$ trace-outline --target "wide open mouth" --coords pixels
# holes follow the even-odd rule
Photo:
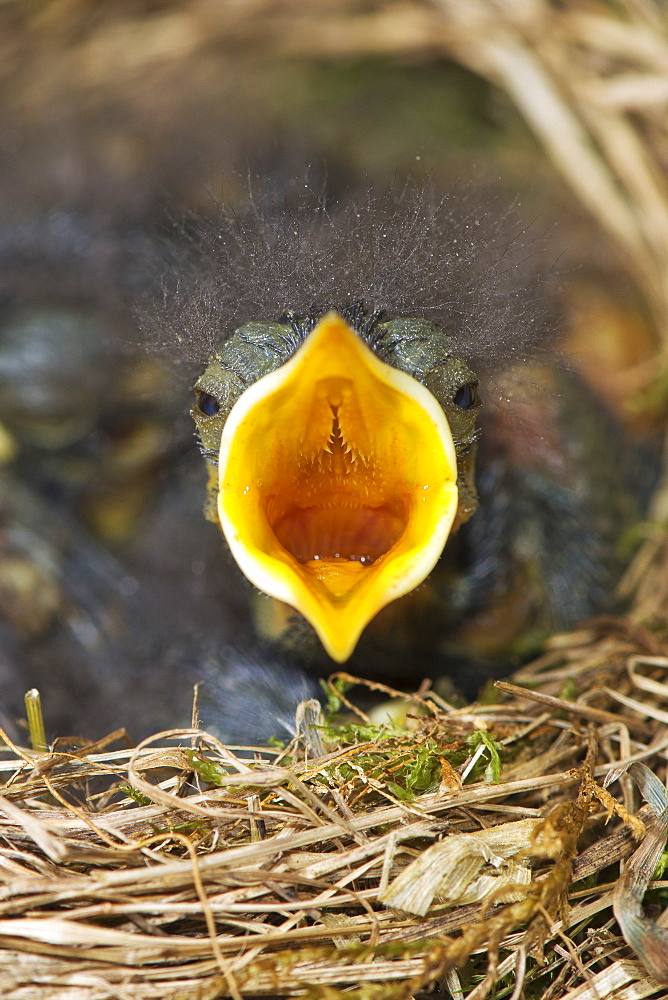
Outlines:
[[[219,469],[219,517],[230,548],[244,573],[259,589],[295,607],[312,624],[329,654],[340,663],[350,656],[366,623],[386,604],[414,588],[429,574],[441,552],[457,509],[456,460],[451,434],[442,410],[431,394],[413,378],[381,362],[339,315],[325,315],[290,361],[246,390],[233,409],[222,433]]]

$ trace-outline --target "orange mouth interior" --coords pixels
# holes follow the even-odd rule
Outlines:
[[[219,468],[219,518],[232,552],[243,571],[259,589],[295,607],[312,624],[331,657],[341,662],[350,656],[365,625],[385,604],[414,588],[431,571],[447,538],[457,506],[456,461],[451,434],[443,412],[429,392],[413,378],[381,362],[341,317],[332,312],[322,319],[290,361],[249,388],[235,405],[222,433]]]

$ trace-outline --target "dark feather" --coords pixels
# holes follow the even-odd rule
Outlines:
[[[295,334],[294,350],[325,310],[345,311],[355,327],[370,340],[376,316],[424,318],[438,324],[454,337],[454,349],[481,374],[519,361],[544,356],[550,345],[555,324],[554,301],[540,237],[522,221],[516,207],[502,208],[472,191],[455,191],[439,199],[430,188],[411,183],[378,193],[368,188],[347,203],[331,202],[304,182],[294,197],[251,189],[247,205],[237,212],[222,204],[213,218],[205,222],[188,219],[180,225],[180,250],[171,249],[165,272],[163,304],[146,312],[142,324],[154,341],[169,354],[203,363],[217,344],[245,321],[287,319]]]

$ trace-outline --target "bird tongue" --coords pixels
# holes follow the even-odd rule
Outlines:
[[[447,537],[457,508],[456,461],[452,436],[442,410],[430,393],[413,378],[382,363],[339,315],[325,315],[290,361],[246,390],[233,409],[223,431],[219,460],[219,516],[227,541],[242,570],[258,588],[298,609],[313,625],[330,655],[339,662],[349,658],[364,626],[385,604],[415,587],[433,568]]]
[[[327,506],[291,509],[274,527],[277,540],[301,563],[337,560],[357,561],[363,566],[368,566],[391,549],[402,535],[407,519],[393,514],[387,505],[376,507],[367,507],[337,504]]]

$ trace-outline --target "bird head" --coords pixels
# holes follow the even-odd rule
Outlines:
[[[499,400],[497,374],[542,350],[550,328],[550,312],[536,308],[535,253],[521,220],[511,211],[482,208],[475,193],[435,198],[428,186],[392,187],[378,195],[370,188],[343,205],[330,202],[302,181],[294,192],[251,188],[247,206],[233,211],[223,206],[212,220],[185,219],[176,255],[166,263],[163,300],[142,317],[145,333],[175,358],[199,365],[192,412],[210,475],[206,516],[219,524],[241,569],[257,588],[298,610],[313,626],[330,656],[343,663],[351,654],[365,626],[384,607],[417,587],[433,569],[447,540],[477,507],[474,467],[479,415],[478,376],[486,387],[490,412]],[[275,635],[282,614],[266,614],[267,634]]]
[[[349,659],[365,626],[386,605],[417,587],[433,569],[450,534],[475,511],[474,463],[479,405],[476,375],[454,350],[451,338],[432,322],[409,318],[386,320],[357,306],[303,317],[288,313],[282,322],[253,322],[241,326],[215,350],[196,385],[192,413],[210,473],[207,516],[219,522],[235,560],[251,582],[263,592],[295,608],[312,625],[329,655],[339,663]]]

